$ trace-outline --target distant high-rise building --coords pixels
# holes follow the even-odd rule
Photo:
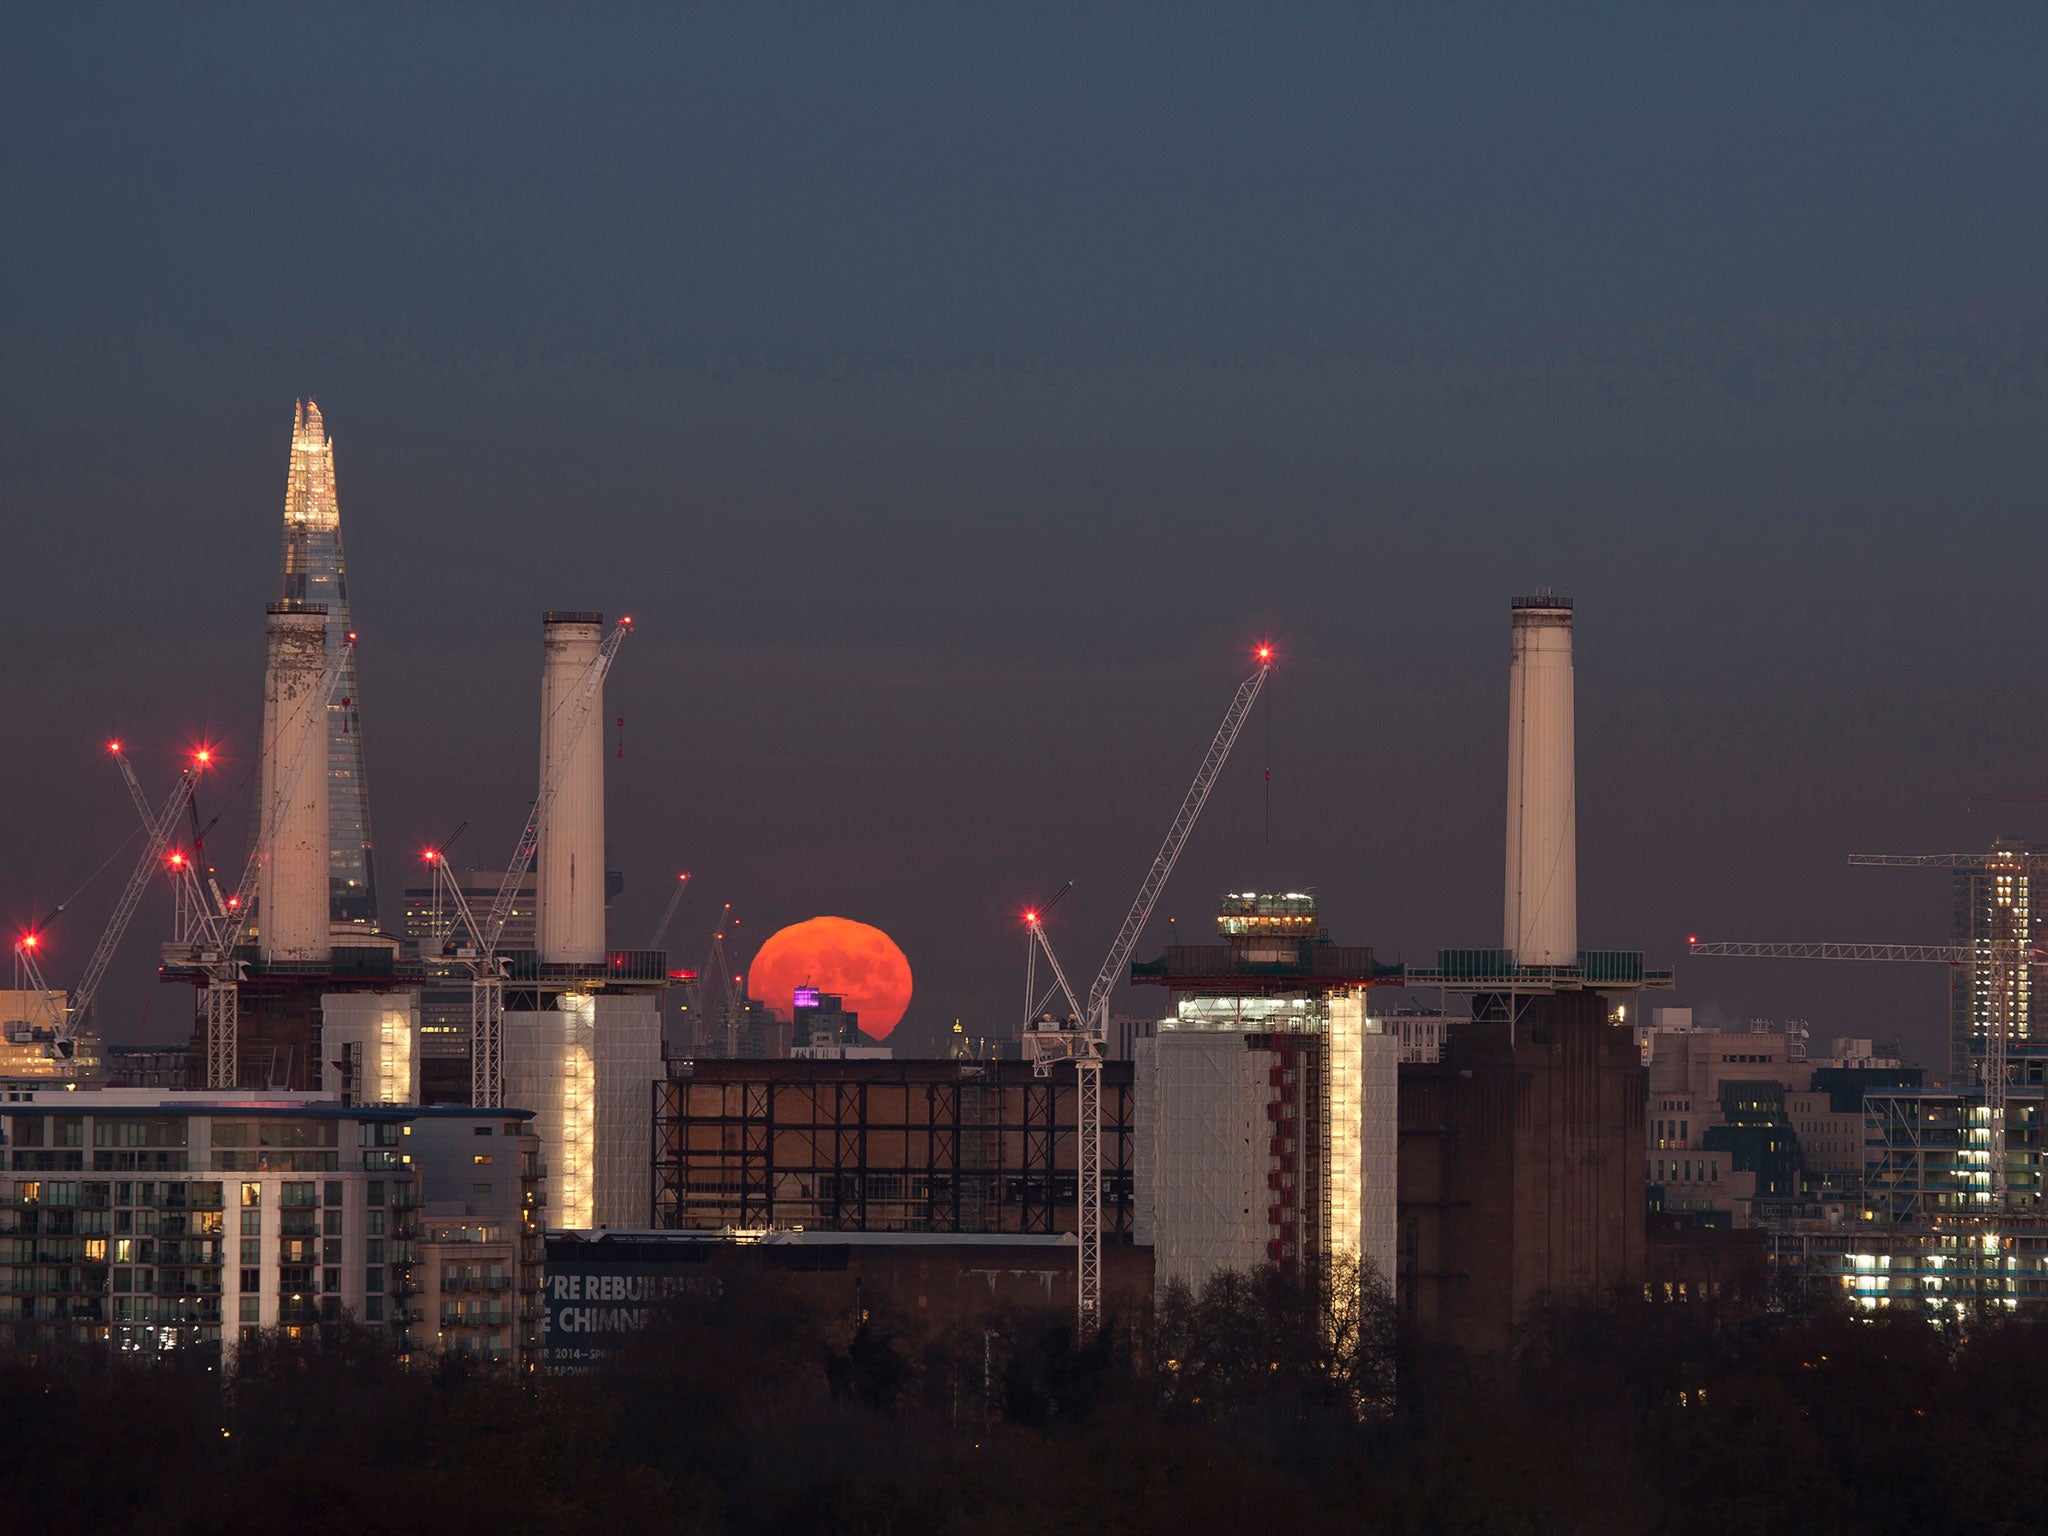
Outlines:
[[[1981,865],[1955,871],[1952,944],[1973,951],[1974,963],[1952,967],[1948,1083],[1963,1089],[1978,1084],[1986,1034],[1994,1015],[1998,974],[1993,943],[2016,943],[2036,951],[2043,939],[2043,914],[2033,899],[2032,881],[2042,854],[2023,840],[1997,839]],[[2045,967],[2030,963],[2019,968],[2008,1029],[2008,1049],[2020,1082],[2041,1082],[2040,1042],[2032,1006]]]
[[[339,519],[332,445],[317,404],[309,399],[297,408],[291,448],[278,600],[325,605],[329,656],[340,650],[353,629]],[[333,922],[378,928],[378,912],[369,809],[353,658],[346,662],[338,691],[328,710],[330,917]]]

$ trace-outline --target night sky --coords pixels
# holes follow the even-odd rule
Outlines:
[[[1258,637],[1285,656],[1140,951],[1207,924],[1222,888],[1314,886],[1334,937],[1398,958],[1500,940],[1508,597],[1549,586],[1578,600],[1581,941],[1680,964],[1679,1004],[1889,1037],[1937,1060],[1948,986],[1940,970],[1682,960],[1684,937],[1942,941],[1950,915],[1945,875],[1846,869],[1848,852],[1977,849],[2002,830],[2048,839],[2048,805],[1967,809],[1968,791],[2048,791],[2042,640],[2048,20],[2033,6],[1788,7],[1341,8],[113,9],[14,6],[0,27],[0,503],[5,505],[1,912],[18,924],[64,898],[127,837],[133,818],[101,744],[120,733],[155,793],[202,732],[240,760],[205,791],[210,809],[248,766],[295,397],[316,396],[335,438],[386,921],[423,845],[469,817],[468,858],[503,861],[534,789],[540,610],[588,606],[637,618],[608,700],[629,723],[609,781],[612,859],[627,875],[614,942],[643,943],[678,868],[698,877],[671,942],[693,960],[727,898],[753,933],[822,912],[879,924],[908,951],[918,986],[903,1038],[1013,1029],[1022,1004],[1021,906],[1081,876],[1052,928],[1072,969],[1091,974]],[[183,1042],[191,999],[152,981],[169,898],[152,892],[102,999],[110,1039]],[[51,932],[53,981],[81,968],[133,854],[122,854]]]

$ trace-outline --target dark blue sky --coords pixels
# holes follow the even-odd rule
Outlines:
[[[859,9],[17,8],[0,27],[0,491],[6,514],[0,703],[10,722],[0,909],[18,919],[68,893],[129,829],[100,740],[119,729],[157,784],[191,731],[250,741],[294,397],[316,395],[334,434],[362,652],[363,714],[388,909],[417,846],[467,815],[478,854],[509,844],[531,790],[539,609],[630,609],[642,621],[612,693],[629,735],[610,790],[625,942],[651,924],[674,868],[699,873],[691,936],[729,895],[754,926],[836,911],[895,933],[919,977],[911,1027],[1012,1023],[1022,953],[1010,914],[1081,867],[1222,710],[1251,636],[1271,632],[1289,657],[1273,702],[1273,838],[1261,837],[1262,721],[1247,738],[1164,905],[1195,921],[1224,886],[1314,884],[1338,937],[1414,958],[1499,933],[1507,597],[1546,584],[1579,599],[1582,936],[1675,961],[1685,935],[1938,939],[1949,915],[1942,877],[1846,870],[1850,850],[1974,847],[2002,828],[2048,836],[2048,808],[1966,813],[1967,790],[2048,788],[2036,571],[2043,561],[2047,23],[2033,7],[1796,7]],[[1941,974],[1698,962],[1674,1000],[1934,1045],[1946,1001]],[[1172,807],[1161,790],[1060,910],[1070,963],[1091,971]],[[152,899],[104,1002],[111,1033],[133,1034],[163,914]],[[55,969],[81,964],[117,879],[83,897]],[[183,992],[155,998],[147,1038],[182,1036]]]

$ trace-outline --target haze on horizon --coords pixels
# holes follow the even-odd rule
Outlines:
[[[1803,1016],[1816,1033],[1894,1036],[1934,1063],[1947,999],[1940,972],[1683,960],[1684,937],[1940,941],[1950,918],[1942,875],[1847,869],[1848,852],[1976,849],[2000,832],[2048,839],[2048,805],[1968,809],[1967,792],[2048,790],[2032,574],[2043,561],[2047,18],[1957,5],[1833,12],[1675,6],[1375,13],[1328,8],[739,10],[21,11],[0,50],[0,164],[12,227],[0,260],[0,462],[6,510],[0,701],[12,723],[0,916],[45,914],[118,847],[133,820],[102,744],[122,735],[153,789],[200,734],[244,755],[253,737],[293,400],[316,396],[335,440],[383,900],[392,915],[418,850],[469,818],[462,857],[503,858],[533,791],[541,609],[589,606],[636,617],[606,711],[629,722],[608,785],[620,942],[641,942],[680,868],[696,876],[669,943],[692,964],[728,898],[756,938],[820,911],[875,923],[904,947],[918,980],[902,1039],[1009,1027],[1021,988],[1020,909],[1078,878],[1053,931],[1073,970],[1092,972],[1257,638],[1273,637],[1283,660],[1161,908],[1204,926],[1222,889],[1315,886],[1334,937],[1401,958],[1499,939],[1508,597],[1545,586],[1577,598],[1581,939],[1680,966],[1676,1001],[1724,1018]],[[150,978],[168,900],[156,893],[138,918],[101,1003],[110,1039],[184,1040],[189,997]],[[117,891],[124,855],[52,935],[54,975],[75,976]]]

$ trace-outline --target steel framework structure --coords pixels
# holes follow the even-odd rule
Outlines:
[[[1991,1172],[1990,1201],[1995,1210],[2007,1205],[2009,1169],[2007,1155],[2009,1061],[2012,1041],[2024,1015],[2027,968],[2033,961],[2032,935],[2016,925],[2012,904],[2000,901],[1993,912],[1993,930],[1980,952],[1972,945],[1971,964],[1988,964],[1988,1010],[1980,1068],[1988,1125]],[[2048,871],[2048,856],[2020,850],[1995,850],[1982,854],[1933,854],[1923,855],[1851,854],[1851,866],[1898,868],[1940,868],[1992,875],[2008,874],[2030,878]]]
[[[171,857],[167,868],[176,893],[173,948],[205,977],[203,1006],[206,1049],[206,1088],[235,1088],[239,1053],[239,984],[246,974],[246,962],[237,955],[254,901],[270,832],[293,796],[317,748],[326,756],[326,732],[299,732],[299,740],[259,818],[257,841],[248,851],[240,881],[233,895],[223,896],[217,884],[200,869],[197,857]],[[332,705],[344,676],[352,669],[357,637],[350,632],[298,707],[325,711]],[[150,809],[130,773],[131,797],[154,835]],[[177,794],[180,809],[190,802],[190,771]],[[161,825],[167,842],[171,828]]]
[[[2037,953],[2008,932],[1991,940],[1991,1015],[1980,1069],[1987,1121],[1990,1207],[2001,1210],[2007,1203],[2009,1174],[2007,1158],[2008,1055],[2014,983],[2020,967]],[[1812,942],[1770,943],[1694,940],[1688,940],[1688,952],[1696,956],[1938,963],[1953,966],[1977,963],[1983,957],[1974,946]],[[1903,866],[1959,867],[1954,861],[1973,856],[1864,856],[1855,856],[1851,862]]]
[[[799,1225],[811,1230],[1050,1234],[1063,1230],[1082,1174],[1082,1141],[1068,1130],[1077,1119],[1066,1082],[1038,1076],[1021,1063],[703,1061],[689,1075],[654,1085],[656,1224],[668,1228],[760,1230]],[[1108,1192],[1107,1228],[1120,1236],[1131,1231],[1133,1091],[1130,1066],[1113,1062],[1100,1077],[1106,1126],[1098,1181]]]
[[[1042,1005],[1034,996],[1035,974],[1027,957],[1027,1012],[1022,1045],[1038,1076],[1048,1075],[1055,1063],[1069,1059],[1076,1065],[1080,1178],[1077,1189],[1077,1335],[1085,1340],[1101,1325],[1100,1121],[1102,1052],[1108,1037],[1109,1003],[1184,846],[1272,669],[1272,649],[1262,645],[1257,652],[1258,668],[1240,683],[1168,830],[1083,1003],[1078,1000],[1055,955],[1038,912],[1027,913],[1031,956],[1041,949],[1054,973],[1056,989],[1074,1010],[1069,1020],[1049,1026],[1037,1017]]]
[[[170,838],[193,793],[193,768],[184,769],[172,791],[160,807],[151,807],[118,741],[109,745],[144,824],[144,848],[66,1006],[59,1008],[36,960],[40,934],[32,932],[15,941],[16,969],[26,975],[44,1021],[40,1029],[31,1025],[30,1036],[44,1045],[47,1056],[63,1065],[66,1075],[75,1074],[75,1038],[90,1017],[101,982],[147,887],[163,864]]]

